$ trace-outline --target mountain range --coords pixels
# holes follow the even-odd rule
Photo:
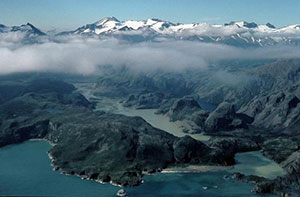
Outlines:
[[[39,29],[37,28],[33,25],[29,23],[19,26],[11,26],[11,27],[0,24],[0,33],[9,33],[14,32],[19,33],[17,32],[25,33],[29,35],[34,36],[38,35],[39,36],[43,36],[47,35],[47,34],[43,32]]]
[[[59,33],[55,36],[76,35],[80,35],[98,37],[112,37],[133,42],[153,41],[174,40],[183,40],[196,41],[208,43],[217,43],[240,47],[258,47],[278,45],[300,45],[300,25],[298,24],[277,28],[273,25],[269,23],[261,25],[251,22],[232,22],[221,25],[202,23],[183,24],[179,23],[174,23],[158,19],[150,19],[139,21],[130,20],[126,21],[120,21],[114,17],[106,17],[96,22],[85,25],[74,30]],[[17,32],[25,32],[27,36],[32,37],[48,35],[29,23],[25,25],[9,27],[0,24],[0,33]]]

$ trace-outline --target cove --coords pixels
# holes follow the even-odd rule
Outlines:
[[[28,141],[22,144],[12,145],[0,149],[0,195],[14,195],[23,196],[27,195],[44,196],[66,196],[83,197],[116,196],[117,191],[121,188],[106,184],[101,184],[94,181],[82,180],[78,177],[74,176],[67,176],[52,170],[47,152],[52,147],[45,141]],[[224,171],[210,172],[184,174],[156,174],[144,177],[144,184],[138,187],[126,188],[129,196],[213,196],[226,196],[230,197],[239,196],[258,196],[251,193],[253,185],[231,180],[224,180],[223,176],[231,173]]]

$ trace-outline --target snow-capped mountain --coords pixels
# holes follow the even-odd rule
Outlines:
[[[300,45],[300,25],[296,24],[278,28],[269,23],[265,24],[257,24],[253,22],[247,22],[243,21],[239,22],[232,22],[221,25],[202,23],[194,23],[190,24],[174,23],[158,19],[150,19],[138,21],[131,20],[127,21],[121,21],[113,17],[106,17],[94,23],[85,25],[73,31],[64,32],[57,34],[57,36],[66,35],[80,35],[98,37],[113,37],[133,42],[155,41],[170,40],[183,40],[196,41],[210,43],[217,43],[230,45],[240,47],[254,47],[269,46],[281,44],[286,45]],[[0,25],[0,33],[18,32],[25,33],[27,37],[32,38],[46,35],[45,33],[28,23],[29,24],[18,26],[8,27],[4,25]]]
[[[29,23],[19,26],[12,26],[10,27],[0,24],[0,33],[9,33],[14,32],[18,33],[18,32],[27,34],[29,36],[42,36],[46,35],[46,34],[31,24]]]
[[[121,22],[117,19],[114,17],[106,17],[94,23],[85,25],[85,26],[79,28],[74,31],[70,32],[66,32],[64,33],[85,34],[98,34],[96,35],[104,34],[122,32],[141,31],[140,34],[144,31],[150,30],[154,32],[161,33],[165,30],[172,26],[176,26],[174,24],[166,21],[164,21],[157,19],[149,19],[145,21],[131,21],[133,20]]]
[[[253,22],[249,23],[244,21],[240,22],[232,22],[222,25],[213,25],[205,23],[184,24],[178,23],[176,24],[158,19],[151,19],[139,21],[135,21],[131,20],[127,21],[120,21],[114,17],[106,17],[94,23],[83,26],[73,31],[65,32],[59,35],[66,34],[93,35],[94,36],[111,36],[125,39],[133,41],[162,40],[163,39],[188,40],[197,41],[219,43],[242,47],[257,46],[267,46],[279,44],[298,45],[300,44],[300,25],[292,25],[280,28],[277,28],[273,25],[269,23],[262,25],[257,24]]]

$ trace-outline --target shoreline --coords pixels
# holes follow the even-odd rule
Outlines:
[[[30,139],[27,141],[45,141],[51,145],[52,147],[56,145],[57,144],[53,143],[47,139],[42,138],[44,139],[40,138],[36,138],[34,139]]]
[[[200,173],[209,172],[224,171],[229,170],[234,168],[234,166],[217,166],[199,165],[189,165],[185,167],[174,167],[166,168],[161,171],[161,173]]]
[[[163,169],[154,173],[142,173],[142,177],[146,175],[154,175],[158,173],[165,174],[189,174],[187,173],[194,174],[199,174],[207,172],[227,171],[228,172],[236,167],[234,166],[223,166],[203,165],[189,165],[185,166],[174,166]],[[113,181],[105,182],[103,180],[97,179],[92,179],[90,178],[86,175],[80,175],[76,173],[72,174],[66,172],[62,169],[59,167],[54,165],[53,163],[55,160],[49,151],[48,150],[47,154],[51,162],[50,163],[50,167],[51,165],[53,171],[56,171],[63,175],[72,176],[70,175],[76,176],[83,180],[94,181],[101,184],[110,184],[113,186],[120,188],[126,188],[126,186],[121,185],[114,182]],[[55,144],[46,139],[31,139],[28,141],[44,141],[48,143],[52,146],[55,146]],[[143,177],[141,181],[141,182],[138,186],[144,183]]]
[[[176,174],[189,173],[200,174],[206,172],[226,171],[234,168],[234,166],[209,166],[203,165],[199,166],[195,165],[191,165],[184,167],[180,167],[166,168],[159,172],[160,171],[153,173],[142,173],[142,177],[145,176],[150,176],[161,173],[162,174]],[[50,152],[49,154],[48,152],[48,157],[50,158],[51,162],[51,166],[53,171],[58,171],[63,175],[72,176],[76,176],[84,180],[94,181],[101,184],[110,184],[117,187],[121,188],[125,188],[126,186],[121,185],[114,182],[113,181],[105,182],[103,180],[97,179],[92,179],[88,177],[85,175],[80,175],[76,173],[72,174],[70,174],[64,171],[59,167],[54,165],[53,163],[54,159]],[[142,178],[141,182],[142,183],[136,186],[138,186],[144,183],[144,181]]]
[[[74,176],[78,177],[82,180],[94,181],[101,184],[110,184],[117,187],[124,188],[124,186],[118,184],[111,181],[109,182],[104,182],[103,180],[97,179],[92,179],[88,177],[85,175],[80,175],[76,173],[72,174],[66,172],[59,167],[54,165],[53,163],[55,160],[49,151],[48,150],[47,154],[51,162],[50,163],[51,168],[52,166],[52,170],[58,172],[63,175],[68,176]],[[47,141],[49,140],[44,140]],[[41,141],[43,141],[42,139]]]
[[[157,114],[156,111],[158,109],[136,109],[132,107],[124,107],[121,103],[122,99],[112,99],[104,96],[97,98],[102,100],[102,104],[100,101],[96,103],[101,105],[108,104],[108,107],[109,106],[115,109],[109,113],[118,114],[119,114],[131,117],[133,116],[137,116],[142,118],[148,123],[152,126],[156,128],[164,131],[177,137],[180,137],[189,136],[196,140],[203,142],[206,142],[212,137],[203,133],[189,133],[184,131],[184,130],[187,126],[188,123],[185,121],[179,121],[179,120],[172,122],[169,117],[165,114]],[[148,113],[152,115],[158,119],[165,118],[167,122],[175,128],[168,129],[158,126],[157,122],[149,121],[149,119],[141,114],[143,112]],[[102,108],[98,109],[96,106],[95,111],[99,110],[103,110]],[[133,111],[137,113],[132,113]],[[175,132],[173,131],[176,130]]]
[[[171,167],[163,169],[154,173],[142,173],[142,176],[153,175],[157,173],[165,174],[172,173],[179,173],[177,174],[184,173],[195,173],[195,174],[199,173],[221,171],[229,170],[234,168],[234,166],[218,166],[198,165],[187,165],[189,166],[181,167]],[[61,172],[60,173],[60,174],[70,176],[76,176],[84,180],[94,181],[101,184],[110,184],[117,187],[122,188],[124,188],[124,186],[118,184],[111,181],[107,182],[102,181],[104,180],[95,179],[91,179],[85,175],[80,175],[76,173],[74,174],[70,174],[66,172],[59,167],[53,164],[55,160],[49,151],[47,151],[47,154],[50,160],[50,167],[51,165],[53,171]],[[44,139],[38,138],[34,138],[36,139],[31,139],[28,141],[44,141],[50,144],[52,147],[56,145],[47,139],[43,138]],[[145,180],[141,179],[141,184],[143,184]]]
[[[201,166],[195,165],[189,165],[185,167],[172,167],[163,169],[160,171],[153,173],[143,173],[142,176],[149,176],[154,175],[158,173],[164,174],[173,173],[179,173],[177,174],[184,173],[193,173],[197,174],[198,173],[200,174],[206,172],[212,172],[229,170],[234,168],[234,166],[217,166],[199,165]],[[112,181],[106,182],[102,180],[98,179],[92,179],[88,177],[85,175],[80,175],[76,173],[72,174],[70,174],[66,172],[59,167],[54,165],[53,163],[55,160],[49,151],[48,152],[48,156],[51,162],[50,163],[50,167],[51,165],[53,171],[56,171],[61,173],[59,174],[70,176],[76,176],[84,180],[94,181],[101,184],[110,184],[117,187],[122,188],[124,188],[124,186],[116,183]],[[49,142],[48,140],[40,139],[35,139],[33,140],[40,141],[45,141]],[[145,180],[141,179],[141,184],[143,184]]]

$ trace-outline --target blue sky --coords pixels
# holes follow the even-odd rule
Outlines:
[[[196,22],[204,22],[221,24],[232,21],[239,21],[244,20],[250,22],[265,23],[269,22],[277,26],[300,23],[300,0],[204,0],[106,0],[0,0],[0,24],[11,25],[19,25],[29,22],[44,30],[58,28],[58,30],[67,30],[76,28],[85,24],[94,22],[106,16],[114,16],[121,20],[141,20],[149,18],[158,18],[175,22],[189,23]]]

